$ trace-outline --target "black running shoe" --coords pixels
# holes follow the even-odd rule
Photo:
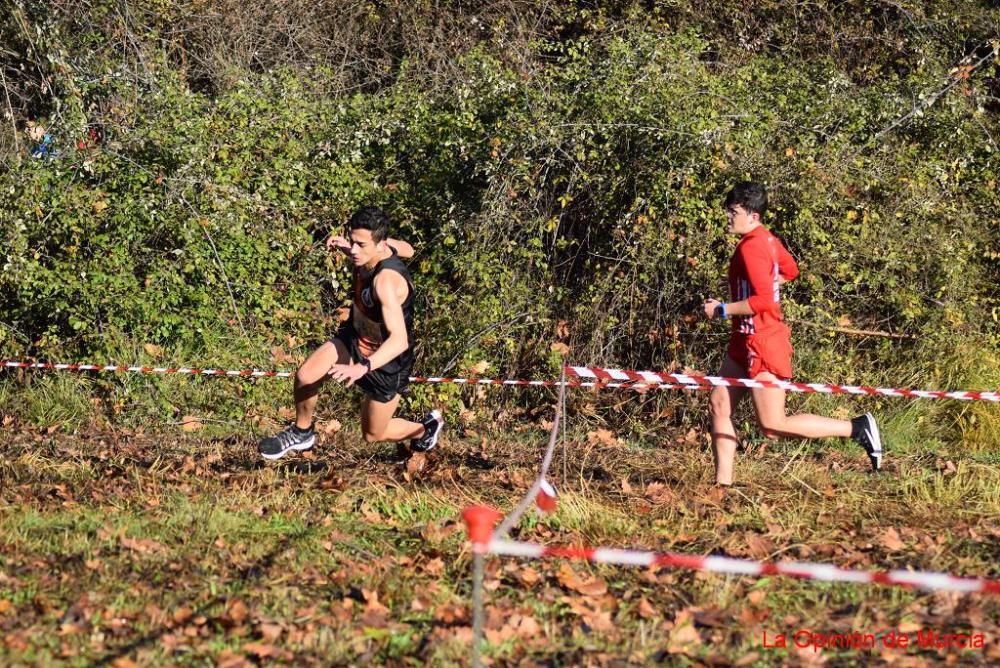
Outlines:
[[[279,458],[291,450],[308,450],[315,444],[316,433],[313,427],[303,430],[293,424],[274,436],[263,439],[259,444],[259,452],[264,458],[272,460]]]
[[[867,413],[851,420],[852,424],[852,438],[864,447],[868,455],[873,471],[879,471],[882,465],[883,451],[879,428],[872,414]]]
[[[423,426],[425,430],[425,434],[421,438],[412,440],[410,446],[412,451],[419,452],[427,452],[431,450],[436,446],[444,424],[444,420],[442,414],[437,410],[433,410],[420,422]]]

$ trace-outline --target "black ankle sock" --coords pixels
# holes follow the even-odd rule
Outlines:
[[[293,424],[294,430],[300,434],[304,434],[313,431],[313,426],[312,424],[307,428],[304,429],[297,426],[297,424]]]
[[[851,420],[852,428],[851,434],[851,438],[856,440],[860,437],[863,432],[865,426],[865,422],[862,417],[856,417]]]

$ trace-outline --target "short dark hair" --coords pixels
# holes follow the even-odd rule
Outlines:
[[[749,213],[758,213],[763,220],[768,204],[768,197],[766,189],[762,183],[746,181],[738,183],[730,190],[722,206],[727,209],[732,206],[740,205]]]
[[[388,238],[389,226],[389,221],[388,216],[380,209],[375,207],[367,206],[356,211],[349,220],[348,224],[349,230],[363,229],[371,231],[372,240],[378,243]]]

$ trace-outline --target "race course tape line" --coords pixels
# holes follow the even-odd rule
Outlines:
[[[765,562],[718,556],[699,556],[674,553],[663,553],[607,548],[553,547],[502,539],[491,539],[485,546],[485,552],[491,554],[534,559],[545,558],[560,558],[639,567],[672,567],[732,575],[766,576],[771,575],[830,582],[869,583],[933,590],[1000,595],[1000,581],[982,578],[964,578],[945,573],[902,570],[880,571],[867,571],[843,569],[830,564],[786,561],[780,562]]]
[[[787,381],[769,381],[690,374],[677,374],[647,371],[631,371],[598,367],[566,366],[567,381],[411,376],[410,381],[416,383],[443,383],[477,385],[530,386],[628,389],[643,386],[655,389],[709,390],[717,386],[739,386],[751,388],[775,388],[793,392],[856,395],[919,399],[946,399],[1000,403],[1000,391],[953,391],[917,390],[906,388],[885,388],[817,383],[802,383]],[[266,377],[284,378],[294,376],[294,371],[268,371],[252,369],[233,370],[187,367],[164,367],[11,361],[4,360],[0,367],[25,369],[199,375],[203,376]]]

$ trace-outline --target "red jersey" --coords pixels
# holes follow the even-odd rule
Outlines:
[[[776,237],[763,226],[759,226],[741,238],[730,262],[728,274],[731,302],[747,300],[754,316],[732,316],[732,332],[745,335],[766,334],[776,329],[783,320],[779,304],[780,292],[779,277],[790,281],[800,274],[795,260]]]
[[[797,264],[778,239],[761,225],[742,237],[730,262],[728,275],[732,302],[746,300],[753,311],[753,316],[732,315],[732,331],[728,348],[728,355],[746,370],[748,377],[752,378],[762,371],[768,371],[780,378],[788,379],[792,377],[790,331],[783,321],[779,302],[780,296],[779,277],[787,281],[796,278],[799,273]]]

